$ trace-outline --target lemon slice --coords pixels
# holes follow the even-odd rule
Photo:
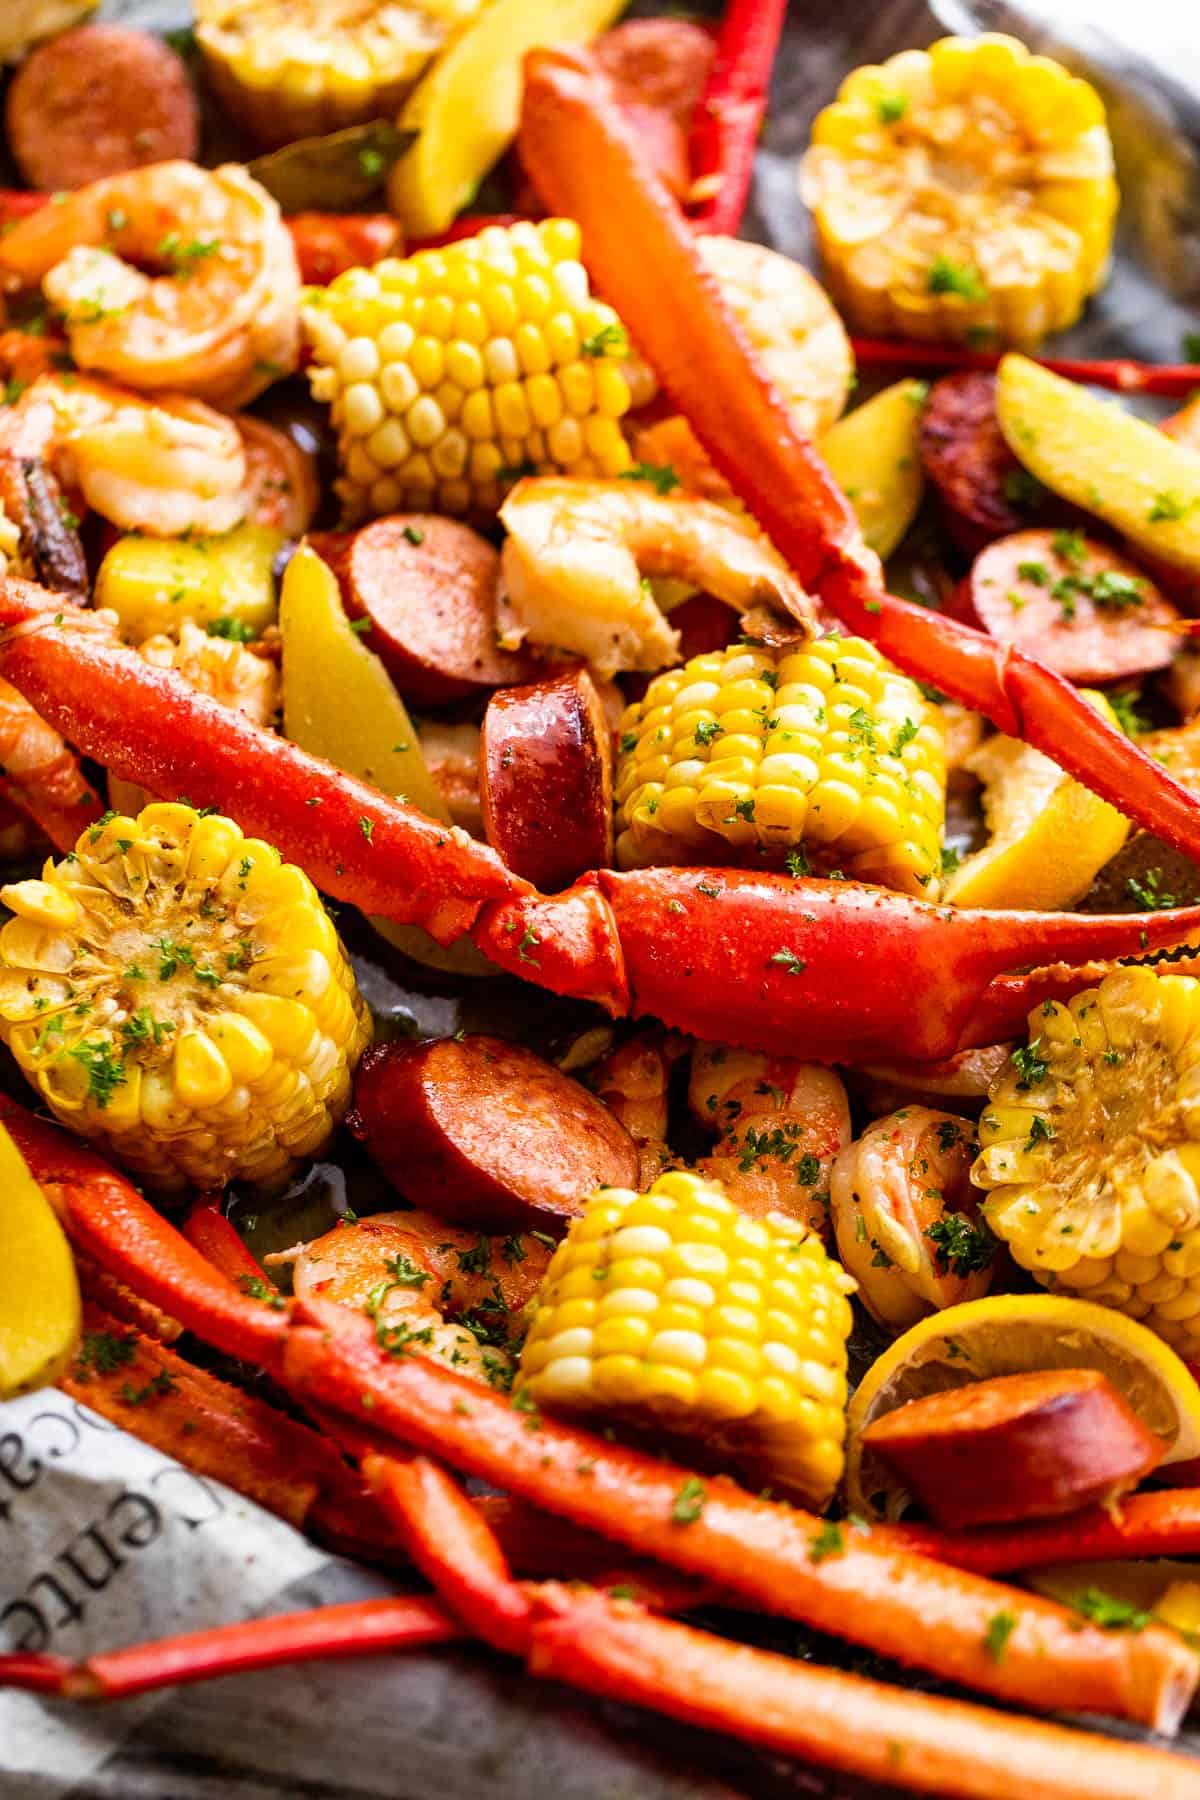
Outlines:
[[[29,1172],[8,1132],[0,1125],[0,1402],[30,1389],[53,1384],[65,1368],[78,1340],[81,1321],[80,1299],[73,1260],[67,1241],[46,1197]]]
[[[1098,871],[1122,848],[1130,828],[1128,822],[1117,810],[1067,775],[1051,760],[1020,740],[995,735],[965,759],[965,767],[984,783],[983,808],[990,835],[987,845],[966,860],[943,886],[943,898],[953,905],[999,909],[1057,910],[1069,906],[1086,892]],[[1081,690],[1114,724],[1115,716],[1099,694]]]
[[[1068,1368],[1096,1368],[1104,1373],[1148,1427],[1167,1442],[1166,1463],[1193,1458],[1200,1443],[1200,1387],[1180,1357],[1145,1326],[1101,1305],[1050,1295],[998,1295],[964,1303],[920,1320],[874,1362],[856,1391],[848,1411],[846,1489],[849,1508],[872,1518],[900,1518],[911,1498],[887,1466],[863,1444],[862,1433],[873,1421],[912,1399],[996,1376]]]

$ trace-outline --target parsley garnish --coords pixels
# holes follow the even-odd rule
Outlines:
[[[682,1484],[674,1498],[671,1513],[671,1522],[683,1526],[689,1525],[698,1521],[702,1513],[707,1496],[705,1484],[699,1477],[690,1476]]]
[[[967,300],[982,300],[988,296],[988,288],[978,268],[972,263],[957,264],[943,254],[939,254],[934,259],[928,272],[927,287],[931,294],[955,294]]]
[[[1070,1603],[1073,1609],[1094,1624],[1108,1630],[1128,1630],[1139,1633],[1153,1621],[1150,1613],[1093,1586],[1071,1598]]]
[[[95,1100],[98,1108],[103,1111],[108,1105],[116,1088],[125,1084],[127,1079],[122,1061],[117,1055],[111,1042],[97,1040],[82,1042],[71,1049],[68,1054],[87,1071],[89,1096]]]
[[[580,350],[582,355],[591,358],[601,358],[607,356],[626,356],[629,350],[628,338],[622,325],[616,320],[604,324],[581,341]]]
[[[806,963],[793,950],[782,948],[771,955],[768,960],[768,964],[782,967],[788,975],[798,975],[806,969]]]
[[[679,476],[670,465],[660,465],[644,462],[639,462],[621,474],[620,479],[634,481],[646,482],[653,485],[658,495],[665,495],[682,485]]]
[[[1037,1054],[1043,1038],[1039,1036],[1028,1045],[1020,1047],[1013,1052],[1013,1063],[1020,1077],[1017,1085],[1020,1090],[1027,1090],[1040,1084],[1048,1074],[1050,1064]]]
[[[949,1272],[960,1278],[990,1266],[996,1251],[996,1240],[983,1221],[976,1222],[959,1213],[949,1213],[929,1226],[925,1234],[936,1247],[935,1259],[942,1274]]]
[[[845,1547],[843,1530],[839,1522],[827,1521],[810,1541],[808,1555],[811,1562],[818,1563],[831,1555],[843,1553]]]
[[[232,615],[223,615],[207,621],[206,630],[207,635],[244,644],[252,641],[257,634],[254,628],[245,621]]]
[[[984,1638],[984,1649],[994,1662],[999,1663],[1003,1660],[1008,1641],[1017,1624],[1016,1615],[1006,1610],[1001,1610],[993,1615],[988,1623]]]

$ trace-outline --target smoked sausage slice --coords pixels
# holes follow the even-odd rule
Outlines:
[[[889,1463],[937,1524],[949,1529],[1054,1516],[1105,1501],[1133,1487],[1161,1461],[1167,1447],[1141,1421],[1103,1373],[1094,1369],[1067,1369],[997,1377],[915,1399],[875,1420],[863,1433],[864,1443]]]
[[[558,892],[587,869],[611,865],[613,849],[612,770],[611,736],[596,687],[582,665],[540,682],[495,691],[489,702],[482,729],[480,768],[485,835],[509,867],[546,893]]]
[[[1144,674],[1168,667],[1180,644],[1174,629],[1179,613],[1144,571],[1101,542],[1072,530],[1025,530],[991,543],[977,556],[965,585],[967,590],[958,609],[1002,642],[1012,643],[1068,679],[1080,683],[1103,683]]]
[[[497,1037],[480,1035],[413,1045],[380,1045],[368,1053],[358,1069],[350,1128],[405,1197],[451,1221],[476,1230],[508,1232],[537,1228],[560,1234],[597,1186],[635,1187],[639,1168],[638,1150],[627,1131],[593,1094],[530,1050]]]
[[[97,179],[170,159],[194,160],[199,146],[199,113],[195,93],[182,59],[158,36],[115,24],[92,24],[64,32],[35,48],[14,77],[8,93],[6,115],[9,148],[29,186],[53,191],[79,188]]]
[[[400,514],[377,520],[355,534],[344,562],[346,606],[353,617],[371,619],[367,642],[385,663],[403,696],[434,706],[533,678],[538,666],[529,655],[504,652],[497,647],[495,602],[500,559],[495,549],[473,529],[450,518],[425,514]]]
[[[963,372],[943,377],[931,386],[918,429],[919,452],[926,473],[936,492],[945,526],[959,547],[971,555],[992,540],[1043,520],[1047,512],[1068,522],[1071,510],[1042,491],[1022,467],[1002,435],[995,412],[996,376],[980,372]]]

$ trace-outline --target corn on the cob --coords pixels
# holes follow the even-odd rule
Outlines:
[[[782,1487],[819,1506],[827,1503],[842,1472],[851,1281],[819,1241],[779,1214],[758,1222],[738,1212],[720,1185],[677,1170],[660,1176],[645,1195],[622,1189],[598,1189],[556,1253],[531,1307],[532,1323],[521,1357],[516,1389],[537,1405],[608,1414],[668,1436],[697,1439],[711,1452],[735,1461],[751,1479]]]
[[[971,1179],[990,1193],[982,1210],[991,1229],[1007,1243],[1016,1261],[1043,1282],[1138,1318],[1187,1356],[1200,1356],[1200,979],[1142,967],[1119,968],[1063,1005],[1049,1000],[1029,1015],[1029,1044],[1019,1048],[994,1083],[980,1125],[980,1151]]]
[[[575,222],[553,219],[485,230],[448,247],[345,272],[325,289],[311,290],[303,317],[316,362],[310,380],[316,398],[332,402],[342,476],[335,485],[351,520],[407,509],[493,515],[507,487],[522,474],[544,472],[616,476],[633,462],[618,422],[632,405],[650,397],[654,384],[646,367],[630,357],[627,335],[612,309],[590,296]]]
[[[196,0],[196,39],[216,92],[229,112],[263,145],[278,145],[395,113],[402,99],[437,51],[480,10],[481,0],[262,0]]]
[[[370,1038],[370,1020],[337,935],[310,880],[261,840],[246,839],[233,821],[179,804],[152,804],[135,818],[113,814],[84,832],[71,856],[45,865],[42,878],[0,888],[0,898],[14,915],[0,931],[0,1036],[55,1115],[79,1134],[98,1139],[154,1187],[219,1186],[235,1178],[270,1184],[285,1177],[296,1159],[318,1152],[347,1106],[352,1069]]]
[[[736,647],[700,656],[657,677],[622,717],[616,793],[620,866],[722,860],[732,850],[793,855],[802,870],[811,854],[815,865],[931,899],[936,898],[946,789],[940,718],[912,682],[892,669],[866,640],[830,635],[791,653]]]
[[[905,51],[880,66],[862,66],[845,79],[836,101],[818,115],[803,168],[802,191],[815,216],[818,240],[834,299],[860,331],[931,339],[995,340],[1033,346],[1048,332],[1070,325],[1104,278],[1118,200],[1103,103],[1093,87],[1048,58],[1032,55],[1014,39],[988,33],[976,39],[944,38],[925,51]]]

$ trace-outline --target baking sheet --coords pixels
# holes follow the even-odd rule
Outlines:
[[[865,1800],[872,1786],[792,1765],[624,1708],[535,1683],[483,1650],[442,1651],[262,1673],[88,1712],[25,1696],[0,1695],[0,1800]],[[221,1485],[199,1479],[55,1392],[0,1407],[0,1648],[47,1648],[70,1657],[216,1622],[388,1592],[386,1578],[329,1556]],[[759,159],[754,204],[746,229],[790,254],[810,259],[811,235],[795,191],[795,158],[842,74],[949,29],[1010,28],[1101,78],[1112,106],[1126,200],[1114,278],[1081,326],[1060,341],[1063,354],[1178,359],[1183,332],[1200,327],[1200,36],[1192,0],[1051,0],[1041,11],[985,0],[821,0],[792,6]],[[359,962],[361,978],[383,1028],[394,1035],[448,1032],[474,1020],[471,994],[415,990],[379,961]],[[329,1223],[330,1208],[382,1203],[359,1162],[319,1166],[294,1197],[285,1225]],[[798,1655],[894,1675],[885,1665],[810,1637],[799,1626],[726,1617],[712,1623]],[[101,14],[167,29],[187,24],[187,0],[110,0]],[[556,1006],[520,991],[525,1023],[540,1043],[551,1041],[561,1021]],[[236,149],[223,128],[209,134],[209,154]],[[1178,1747],[1200,1757],[1200,1729],[1185,1734]]]

